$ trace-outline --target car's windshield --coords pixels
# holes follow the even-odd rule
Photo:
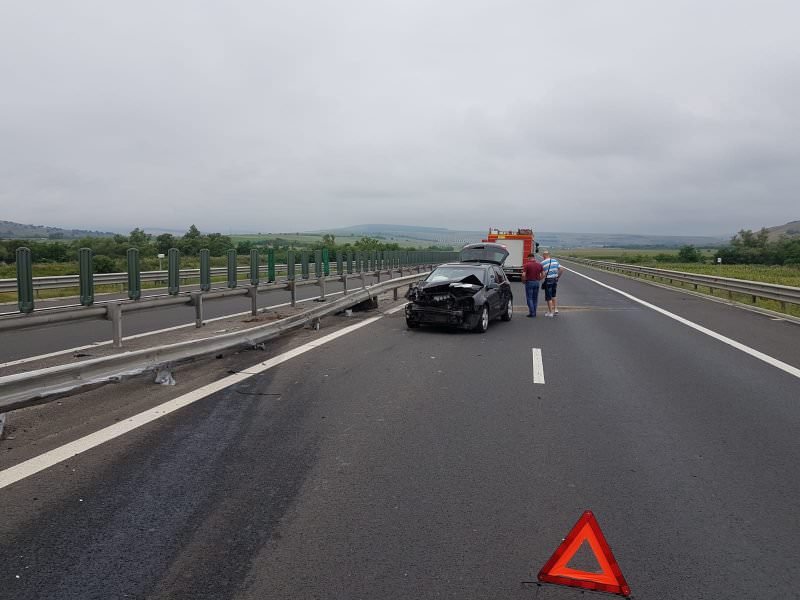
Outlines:
[[[484,279],[484,269],[480,268],[465,266],[440,266],[426,279],[426,282],[433,282],[451,280],[460,280],[472,275],[476,276],[482,283]]]

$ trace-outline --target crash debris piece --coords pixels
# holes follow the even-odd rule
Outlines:
[[[159,369],[156,374],[154,381],[157,384],[175,386],[176,382],[172,373],[170,369]]]

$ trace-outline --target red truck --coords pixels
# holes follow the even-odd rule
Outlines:
[[[505,246],[509,253],[503,265],[503,269],[509,278],[514,277],[521,278],[522,267],[527,259],[528,254],[535,250],[536,245],[533,230],[529,228],[520,228],[515,231],[511,230],[506,231],[493,228],[490,228],[487,238],[481,241],[486,242],[498,243]]]

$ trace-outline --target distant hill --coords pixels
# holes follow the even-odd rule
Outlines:
[[[116,235],[112,232],[104,232],[74,229],[70,230],[53,227],[28,224],[22,224],[14,222],[0,220],[0,239],[72,239],[86,237],[106,237]]]
[[[770,241],[775,241],[784,234],[790,237],[800,237],[800,220],[796,220],[779,226],[769,227],[767,229]]]
[[[682,236],[635,234],[612,234],[596,233],[540,232],[535,236],[541,245],[556,248],[579,248],[602,247],[625,248],[679,248],[685,245],[693,245],[697,247],[716,247],[723,246],[729,241],[729,237],[705,236]]]
[[[712,247],[721,246],[728,242],[729,237],[615,234],[552,232],[536,231],[536,240],[544,246],[554,248],[601,247],[660,248],[678,248],[684,245],[694,245],[700,247]],[[406,240],[441,245],[451,245],[456,246],[481,241],[489,231],[452,230],[444,228],[383,224],[365,224],[315,232],[312,233],[331,233],[337,236],[367,236],[390,240]]]

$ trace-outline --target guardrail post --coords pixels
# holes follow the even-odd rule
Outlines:
[[[329,252],[328,248],[322,248],[322,252],[323,272],[325,276],[330,276],[330,267]]]
[[[26,247],[20,247],[16,251],[17,290],[19,312],[27,314],[33,312],[34,308],[33,275],[32,272],[32,257],[30,249]]]
[[[337,251],[336,256],[336,262],[337,274],[340,276],[344,274],[343,271],[343,254],[341,251]]]
[[[204,314],[203,305],[203,293],[199,291],[192,291],[191,294],[192,303],[195,309],[195,322],[196,328],[201,328],[203,325],[203,318]]]
[[[247,286],[247,295],[251,300],[251,316],[257,316],[258,312],[258,293],[257,284]]]
[[[250,250],[250,282],[251,286],[257,286],[259,283],[259,250],[254,248]]]
[[[269,248],[267,252],[268,268],[268,272],[267,276],[270,283],[275,282],[276,278],[275,271],[275,252],[274,248]]]
[[[127,264],[128,286],[128,298],[132,300],[138,300],[141,296],[141,279],[139,253],[138,249],[134,248],[127,249]]]
[[[81,305],[87,306],[91,306],[94,300],[93,277],[93,254],[91,248],[81,248],[79,251],[79,275],[80,301]]]
[[[237,265],[237,254],[235,249],[229,249],[227,252],[227,287],[232,289],[237,287],[238,280]]]
[[[322,267],[322,254],[321,250],[315,250],[314,254],[315,266],[315,277],[319,279],[322,275],[323,270]]]
[[[208,249],[200,249],[200,289],[203,291],[209,291],[211,288],[210,263],[210,253]]]
[[[117,302],[112,302],[107,305],[107,318],[112,322],[112,328],[113,348],[122,348],[122,305]]]
[[[177,295],[180,290],[180,254],[178,248],[170,248],[168,252],[168,293],[171,295]]]
[[[349,274],[353,274],[353,253],[352,251],[347,253],[347,273]]]

